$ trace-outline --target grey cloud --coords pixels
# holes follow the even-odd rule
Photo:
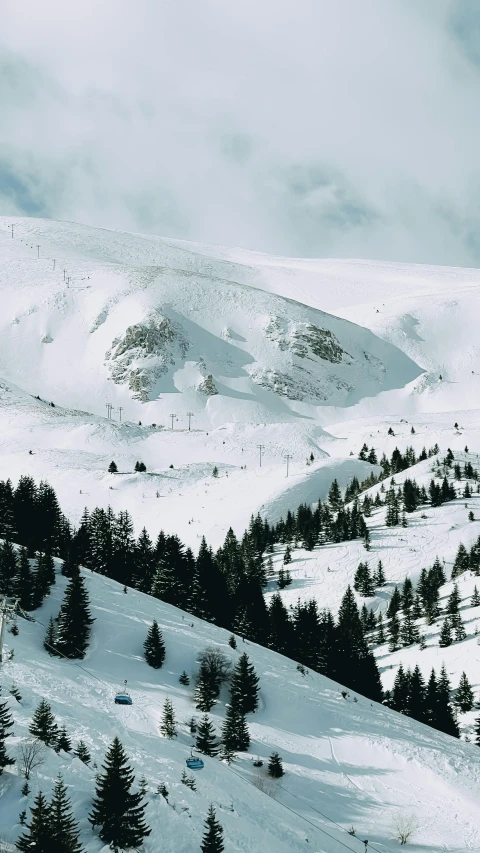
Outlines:
[[[0,150],[3,154],[4,186],[0,186],[0,213],[44,211],[49,216],[228,245],[240,245],[281,254],[332,255],[471,265],[480,264],[480,247],[474,237],[479,219],[472,189],[480,184],[478,157],[480,79],[476,62],[480,13],[476,13],[476,0],[361,0],[266,0],[227,4],[222,0],[187,0],[179,4],[149,0],[83,0],[82,4],[66,4],[56,0],[26,0],[21,4],[7,4],[0,33]]]

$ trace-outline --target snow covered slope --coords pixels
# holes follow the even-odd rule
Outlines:
[[[48,221],[20,219],[13,222],[13,239],[6,218],[0,218],[0,294],[2,309],[0,320],[0,375],[28,391],[58,403],[104,414],[106,402],[123,408],[125,417],[165,423],[172,411],[184,418],[190,409],[201,423],[287,421],[325,404],[339,406],[352,405],[369,396],[403,386],[420,375],[422,369],[398,349],[353,323],[252,287],[255,270],[248,284],[226,277],[225,265],[212,257],[208,263],[191,263],[192,253],[175,247],[168,241]]]
[[[252,644],[230,649],[226,632],[134,591],[125,596],[117,583],[89,573],[85,574],[95,620],[91,646],[82,665],[51,658],[43,648],[44,626],[19,620],[20,635],[7,634],[8,646],[15,649],[14,659],[1,667],[4,696],[14,680],[22,696],[21,704],[8,698],[15,718],[14,738],[9,739],[10,752],[28,736],[28,726],[39,699],[46,696],[60,724],[65,724],[73,740],[85,740],[98,767],[113,736],[118,734],[135,768],[137,783],[143,774],[148,782],[148,822],[154,831],[144,844],[145,853],[190,853],[199,849],[203,819],[211,801],[225,830],[225,851],[346,853],[364,851],[364,837],[377,853],[397,849],[392,838],[398,815],[416,818],[419,827],[411,843],[417,853],[447,850],[462,853],[479,849],[480,765],[477,746],[459,742],[353,694],[343,699],[338,685],[312,672],[302,677],[292,661]],[[215,758],[205,759],[205,769],[196,776],[197,792],[190,791],[179,780],[192,744],[186,722],[195,713],[191,687],[182,687],[177,679],[184,668],[192,677],[196,670],[196,655],[208,645],[220,647],[233,661],[246,649],[260,677],[261,703],[259,711],[248,718],[253,743],[249,754],[241,754],[230,768]],[[99,853],[103,846],[87,822],[96,771],[67,754],[48,750],[46,763],[34,774],[28,799],[21,796],[22,781],[14,771],[3,774],[0,804],[0,838],[13,843],[20,830],[16,815],[28,807],[39,788],[48,794],[58,772],[64,775],[82,831],[82,840],[88,853]],[[166,645],[166,662],[161,670],[150,669],[142,659],[142,644],[153,617],[159,620]],[[265,769],[254,769],[251,759],[258,755],[265,760],[274,749],[282,755],[286,774],[279,784],[266,782]],[[164,697],[171,697],[180,726],[178,738],[170,741],[158,735]],[[58,611],[65,580],[59,576],[51,594],[37,614],[42,623]],[[126,678],[134,703],[130,708],[113,705],[113,696]],[[211,715],[218,729],[225,712],[225,693]],[[169,789],[169,804],[154,792],[161,781]],[[357,836],[347,835],[352,826]]]

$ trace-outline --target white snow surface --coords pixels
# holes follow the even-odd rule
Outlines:
[[[0,479],[28,474],[53,484],[65,515],[77,524],[84,507],[107,506],[132,513],[136,531],[177,533],[195,552],[203,535],[218,548],[230,526],[241,536],[253,512],[275,521],[302,503],[324,499],[335,476],[343,488],[355,476],[362,480],[373,468],[356,457],[364,441],[380,454],[437,444],[461,456],[466,444],[476,467],[480,450],[480,350],[478,343],[480,272],[474,270],[356,261],[291,259],[44,220],[0,217]],[[364,851],[363,837],[378,851],[396,850],[392,829],[397,813],[418,817],[419,829],[410,845],[413,851],[479,851],[480,753],[476,746],[449,738],[359,697],[340,698],[340,687],[313,672],[303,677],[289,660],[251,644],[247,647],[262,681],[262,707],[251,719],[253,748],[230,768],[208,758],[194,794],[178,781],[191,743],[184,725],[176,741],[163,740],[157,731],[163,700],[169,694],[182,724],[194,713],[190,690],[177,684],[182,669],[194,674],[196,654],[208,644],[220,644],[234,660],[225,632],[131,590],[126,597],[115,583],[86,573],[96,623],[84,668],[49,657],[43,648],[43,626],[22,621],[18,638],[7,635],[16,657],[3,666],[3,695],[14,678],[24,696],[20,706],[11,698],[16,737],[24,737],[37,700],[44,694],[73,737],[86,739],[98,764],[114,733],[119,733],[139,777],[144,773],[150,785],[148,819],[154,830],[144,852],[199,850],[202,822],[210,801],[216,804],[228,851]],[[480,533],[480,521],[468,522],[469,509],[480,519],[480,496],[411,514],[408,528],[386,529],[383,508],[368,520],[373,545],[368,555],[359,541],[292,553],[293,584],[281,593],[288,604],[313,597],[335,612],[360,560],[383,561],[388,584],[367,606],[384,610],[395,583],[418,576],[439,555],[450,569],[460,541],[469,547]],[[425,676],[444,661],[454,688],[465,669],[478,697],[480,690],[480,648],[474,633],[480,614],[468,606],[475,579],[467,575],[459,581],[467,640],[439,650],[438,624],[427,631],[427,649],[413,647],[391,654],[383,647],[376,652],[384,686],[391,687],[398,664],[420,665]],[[49,790],[59,770],[69,785],[86,848],[93,853],[103,848],[86,821],[94,773],[75,759],[51,752],[31,788]],[[16,772],[3,774],[0,804],[0,838],[13,842],[18,834],[17,813],[27,807]],[[255,777],[250,756],[267,757],[274,748],[283,755],[287,774],[273,798],[251,785]],[[153,617],[160,621],[167,645],[166,667],[155,673],[142,660],[142,641]],[[58,612],[64,581],[61,577],[38,616],[43,623]],[[115,707],[113,693],[127,677],[134,701],[132,709]],[[431,477],[431,459],[395,477],[398,484],[408,475],[427,485]],[[167,783],[175,809],[152,794],[159,781]],[[472,734],[475,711],[461,718],[462,733]],[[224,694],[212,717],[219,723],[228,697]],[[358,837],[350,836],[317,812],[349,829],[353,824]],[[135,460],[146,462],[147,474],[133,473]],[[281,565],[282,548],[275,549],[274,564]],[[106,403],[113,405],[113,419],[106,418]],[[112,458],[120,473],[106,472]]]
[[[228,646],[228,633],[131,589],[126,596],[118,584],[86,571],[85,576],[95,618],[90,649],[80,665],[50,657],[43,647],[44,625],[60,606],[65,579],[59,576],[50,596],[36,615],[40,622],[19,621],[20,635],[7,634],[7,649],[14,648],[14,659],[2,665],[2,684],[4,696],[14,681],[23,697],[20,703],[8,697],[15,721],[14,736],[8,741],[11,754],[28,735],[28,726],[39,699],[46,696],[60,724],[65,724],[74,741],[85,740],[98,767],[113,736],[118,734],[135,768],[137,783],[143,774],[149,786],[147,820],[153,832],[144,844],[145,853],[189,853],[199,849],[204,815],[212,801],[225,831],[225,851],[313,851],[327,853],[364,850],[363,839],[368,838],[373,851],[395,850],[394,827],[398,814],[417,819],[418,828],[410,848],[416,851],[474,851],[479,849],[480,760],[475,745],[459,742],[350,692],[344,700],[340,686],[313,672],[302,677],[293,661],[250,643],[239,642],[235,651]],[[197,792],[190,791],[179,781],[192,741],[185,721],[198,715],[192,702],[192,686],[182,688],[177,679],[184,668],[193,680],[197,656],[207,645],[221,648],[233,662],[246,650],[260,678],[261,698],[259,711],[247,718],[253,742],[249,753],[239,755],[230,768],[217,758],[205,758],[205,768],[196,774]],[[87,853],[107,850],[87,823],[96,771],[70,755],[48,749],[45,764],[32,777],[28,799],[21,796],[22,780],[14,770],[3,773],[0,803],[0,838],[13,844],[20,831],[17,815],[30,804],[39,788],[49,794],[56,776],[61,773],[69,789]],[[159,620],[166,646],[166,660],[162,670],[153,670],[142,660],[142,643],[153,618]],[[265,762],[274,749],[282,755],[286,776],[278,783],[266,781],[265,765],[256,771],[251,761],[259,755]],[[158,733],[165,696],[172,700],[179,724],[178,737],[170,741]],[[114,705],[114,695],[126,678],[133,701],[132,707]],[[218,731],[229,695],[225,691],[211,715]],[[169,790],[169,805],[154,790],[163,781]],[[352,826],[357,836],[347,835]]]

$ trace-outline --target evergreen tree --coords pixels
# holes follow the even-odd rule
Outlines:
[[[52,844],[51,849],[52,853],[81,853],[82,849],[79,839],[79,832],[78,827],[72,815],[70,802],[67,795],[67,790],[61,777],[55,783],[53,796],[49,809],[49,815],[50,829],[52,837]]]
[[[15,576],[17,572],[17,559],[15,550],[9,539],[0,544],[0,593],[4,595],[11,595],[13,590],[13,584]]]
[[[5,767],[14,764],[15,760],[9,757],[6,750],[6,738],[12,735],[12,732],[8,731],[13,725],[13,721],[5,699],[0,702],[0,775],[2,774]]]
[[[58,728],[49,703],[43,698],[39,703],[35,711],[29,730],[33,737],[37,738],[48,746],[55,746],[58,735]]]
[[[454,703],[459,708],[462,713],[469,711],[473,708],[474,702],[474,694],[465,672],[462,672],[457,690],[455,696]]]
[[[201,848],[202,853],[223,853],[225,848],[223,842],[223,830],[220,824],[216,818],[216,813],[213,804],[211,804],[208,810],[207,817],[204,822],[205,826],[205,831],[202,839]]]
[[[384,572],[383,565],[381,560],[378,560],[377,568],[373,575],[373,582],[376,587],[381,587],[385,585],[386,581],[385,573]]]
[[[476,585],[475,585],[470,604],[471,607],[476,607],[480,606],[480,594],[478,590]]]
[[[394,592],[393,592],[387,608],[386,613],[387,618],[390,618],[394,615],[400,610],[401,606],[401,595],[399,590],[397,586],[395,586]]]
[[[17,562],[17,569],[16,574],[13,580],[13,593],[19,600],[19,604],[22,609],[26,611],[32,610],[34,605],[34,592],[33,577],[30,566],[27,549],[23,547],[20,552]]]
[[[51,809],[44,795],[40,791],[35,798],[34,804],[31,808],[31,820],[27,827],[29,834],[22,834],[16,842],[16,849],[22,853],[52,853],[52,837],[50,820],[51,818]]]
[[[425,722],[430,726],[435,727],[437,716],[438,692],[437,682],[435,670],[432,668],[425,694]]]
[[[60,752],[60,750],[67,752],[71,752],[72,748],[72,744],[65,726],[64,726],[59,730],[55,748],[56,752]]]
[[[455,718],[454,713],[450,699],[450,684],[446,670],[443,664],[437,684],[437,699],[435,723],[435,728],[440,730],[455,737],[459,737],[459,728]]]
[[[278,753],[274,751],[270,756],[268,764],[268,775],[273,778],[277,779],[282,777],[284,773],[282,761]]]
[[[330,487],[328,495],[328,501],[333,511],[337,512],[342,509],[343,505],[343,501],[338,483],[336,479],[334,479]]]
[[[419,630],[412,616],[411,612],[407,612],[404,619],[401,629],[401,638],[403,646],[408,646],[419,642],[420,638]]]
[[[165,658],[165,647],[161,631],[156,620],[154,620],[148,631],[146,639],[144,643],[144,653],[145,659],[149,665],[156,669],[162,668]]]
[[[376,644],[383,644],[385,641],[385,634],[383,616],[381,612],[378,614],[377,627]]]
[[[457,614],[459,609],[459,605],[461,601],[461,597],[458,589],[458,585],[454,583],[454,586],[447,603],[447,608],[446,612],[450,615]]]
[[[91,757],[87,746],[84,741],[80,740],[77,745],[73,753],[77,757],[85,764],[89,764]]]
[[[284,555],[283,560],[284,565],[289,565],[292,561],[292,554],[291,549],[289,545],[287,545]]]
[[[404,713],[407,703],[409,689],[410,673],[405,673],[402,664],[400,664],[395,677],[391,698],[391,707],[395,710]]]
[[[118,468],[115,462],[113,461],[112,460],[108,467],[108,472],[111,473],[116,473],[118,472]]]
[[[91,627],[93,623],[89,608],[89,600],[82,574],[73,576],[69,581],[66,588],[63,603],[59,613],[56,649],[68,659],[83,658],[88,647]]]
[[[184,686],[188,686],[190,683],[190,679],[186,671],[184,670],[183,670],[179,678],[179,683],[183,685]]]
[[[116,736],[105,757],[104,772],[97,780],[96,795],[93,801],[93,809],[89,819],[93,827],[97,826],[101,828],[99,834],[101,839],[113,848],[127,849],[140,846],[144,838],[152,832],[145,823],[144,816],[146,805],[142,803],[142,794],[130,792],[134,781],[134,774],[128,764],[128,760],[122,745]]]
[[[194,695],[195,707],[199,710],[208,713],[216,702],[218,695],[218,687],[212,681],[211,676],[205,663],[201,662],[198,676],[196,680],[196,685]]]
[[[47,628],[44,640],[44,646],[48,653],[53,656],[57,654],[55,646],[56,642],[56,626],[53,617],[50,617]]]
[[[461,574],[469,569],[469,557],[468,552],[463,544],[464,543],[460,543],[457,552],[453,566],[452,573],[452,580],[459,576]]]
[[[243,653],[240,657],[233,672],[231,682],[231,701],[242,715],[253,712],[257,709],[258,705],[259,680],[255,672],[253,665],[249,661],[247,654]]]
[[[222,744],[224,748],[233,752],[247,750],[250,744],[250,738],[245,718],[232,704],[227,707],[224,723],[222,727]]]
[[[404,582],[401,595],[401,606],[404,613],[405,614],[410,611],[413,605],[413,599],[414,601],[412,583],[411,579],[407,577]]]
[[[388,627],[389,645],[389,650],[392,652],[397,651],[400,646],[400,632],[401,628],[399,619],[396,613],[390,618]]]
[[[197,750],[208,756],[215,756],[218,752],[218,747],[213,724],[209,719],[207,714],[204,714],[201,718],[197,728],[196,739],[195,745]]]
[[[419,667],[416,665],[408,680],[408,690],[405,711],[406,714],[419,721],[423,722],[425,718],[425,707],[426,693],[425,684]]]
[[[171,700],[167,697],[165,700],[163,708],[162,722],[160,728],[161,733],[167,738],[171,738],[177,735],[175,714]]]
[[[451,626],[450,619],[446,617],[442,625],[439,638],[439,645],[441,648],[451,646],[452,642]]]
[[[460,613],[458,613],[450,617],[451,628],[455,633],[455,642],[460,642],[466,639],[467,635],[465,629]]]

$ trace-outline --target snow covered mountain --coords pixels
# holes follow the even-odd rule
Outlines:
[[[162,527],[197,552],[202,536],[217,549],[231,526],[240,537],[254,512],[274,523],[304,502],[311,507],[326,497],[333,478],[343,487],[380,469],[357,457],[364,442],[380,455],[435,445],[480,467],[480,351],[475,342],[480,292],[479,271],[351,261],[288,259],[44,220],[0,218],[0,476],[16,483],[22,474],[52,483],[66,516],[77,525],[85,507],[130,511],[137,535],[144,525],[154,538]],[[86,572],[95,623],[85,667],[50,657],[43,647],[44,626],[58,611],[65,581],[61,576],[32,624],[21,619],[19,637],[6,636],[15,658],[1,666],[4,696],[14,680],[22,695],[21,703],[8,699],[15,718],[15,747],[23,740],[39,697],[44,695],[74,740],[86,740],[98,767],[115,732],[120,736],[139,777],[145,774],[149,787],[148,820],[153,830],[144,852],[198,850],[205,811],[213,801],[226,835],[226,850],[354,851],[395,849],[394,828],[399,815],[419,825],[411,845],[419,852],[479,850],[480,764],[476,745],[452,739],[361,697],[312,672],[302,675],[293,662],[251,643],[246,647],[261,680],[261,708],[250,719],[253,748],[230,767],[209,758],[193,792],[179,782],[191,741],[186,722],[193,712],[191,689],[177,682],[183,668],[193,677],[198,653],[207,645],[220,646],[233,661],[239,652],[229,648],[227,633],[147,596]],[[460,541],[470,548],[480,534],[479,493],[412,513],[407,528],[385,526],[385,508],[374,508],[369,518],[370,553],[359,538],[305,549],[292,543],[291,584],[280,593],[288,605],[314,598],[335,613],[360,561],[382,562],[388,583],[366,602],[377,613],[385,610],[394,588],[408,576],[414,583],[438,555],[450,570]],[[426,645],[390,652],[385,645],[375,649],[384,687],[391,688],[400,663],[420,666],[425,676],[444,661],[454,689],[465,669],[477,696],[480,690],[480,654],[475,632],[478,613],[469,603],[476,577],[467,572],[460,581],[467,638],[445,649],[438,648],[439,623],[426,630]],[[61,773],[69,787],[87,853],[103,849],[87,821],[95,771],[68,755],[50,750],[26,803],[16,772],[4,774],[0,811],[0,840],[13,843],[21,828],[11,820]],[[168,652],[164,668],[156,673],[143,662],[142,644],[153,617],[161,624]],[[257,754],[264,759],[276,748],[283,757],[287,775],[277,786],[251,763]],[[180,725],[177,740],[161,739],[158,729],[164,698],[171,697]],[[430,458],[395,476],[397,488],[410,476],[427,489],[437,463]],[[135,704],[130,708],[115,707],[112,696],[126,678]],[[218,729],[228,698],[224,692],[212,715]],[[274,546],[274,570],[283,565],[284,545]],[[169,805],[154,793],[160,781],[170,790]],[[461,722],[462,732],[472,734],[474,711]],[[440,593],[445,600],[452,587],[450,580]],[[278,587],[270,581],[267,600]],[[107,471],[113,459],[119,473]],[[140,459],[147,472],[134,470]],[[367,492],[374,499],[380,483]]]
[[[95,773],[114,734],[120,738],[135,770],[137,786],[142,775],[147,780],[147,819],[153,833],[144,843],[145,853],[188,853],[199,849],[204,817],[211,802],[225,831],[225,851],[316,851],[320,853],[363,852],[365,838],[377,853],[396,849],[396,825],[401,814],[418,827],[410,842],[418,853],[446,849],[460,853],[479,849],[478,809],[480,786],[478,747],[456,741],[351,692],[343,699],[340,686],[315,673],[301,674],[293,661],[250,643],[231,650],[227,633],[131,589],[125,596],[117,583],[87,572],[85,577],[95,620],[91,645],[84,661],[78,663],[50,657],[42,645],[48,617],[58,612],[66,579],[60,576],[33,623],[20,619],[18,637],[7,633],[7,651],[14,648],[14,658],[1,666],[4,697],[14,682],[22,697],[20,702],[8,696],[15,723],[8,747],[12,755],[27,738],[33,712],[41,697],[48,699],[59,725],[65,725],[73,743],[85,741],[93,759],[89,767],[67,753],[46,749],[45,762],[31,777],[29,797],[21,796],[22,779],[14,772],[3,773],[0,803],[0,839],[13,844],[21,829],[16,816],[30,805],[39,788],[48,794],[59,772],[68,787],[87,853],[107,851],[88,823]],[[207,645],[222,649],[233,662],[246,650],[260,678],[260,710],[247,718],[253,742],[249,753],[242,754],[230,767],[216,758],[205,758],[205,768],[196,775],[197,791],[191,791],[180,782],[192,741],[187,722],[192,715],[199,717],[192,702],[192,686],[181,686],[177,680],[184,669],[192,678],[198,668],[195,658]],[[164,668],[153,671],[143,660],[142,645],[153,618],[160,622],[166,647]],[[269,781],[264,768],[254,768],[252,761],[258,756],[265,761],[274,749],[282,755],[286,776],[278,782]],[[178,736],[171,741],[158,733],[165,697],[171,698],[178,722]],[[132,707],[114,705],[114,695],[126,678],[133,701]],[[226,692],[210,714],[217,731],[225,713]],[[169,803],[154,792],[161,782],[169,789]]]

